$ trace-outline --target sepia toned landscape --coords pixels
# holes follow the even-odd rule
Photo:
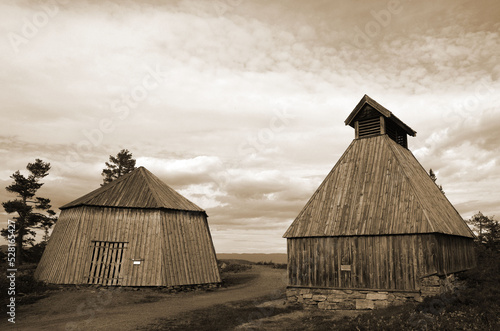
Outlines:
[[[363,0],[352,2],[336,0],[123,0],[7,0],[0,2],[0,105],[0,270],[0,330],[500,330],[500,152],[500,21],[500,3],[495,0]]]

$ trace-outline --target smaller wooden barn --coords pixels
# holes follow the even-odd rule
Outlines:
[[[408,300],[421,300],[422,296],[439,293],[444,289],[454,273],[472,268],[475,264],[473,245],[474,235],[456,210],[433,181],[408,148],[408,136],[415,136],[416,132],[381,105],[365,95],[346,120],[345,124],[355,128],[355,138],[285,233],[288,247],[288,296],[290,301],[304,303],[326,309],[365,309]]]
[[[214,249],[205,211],[175,191],[142,166],[130,173],[75,200],[61,207],[61,214],[35,273],[36,279],[57,284],[95,284],[117,286],[173,286],[203,284],[215,284],[221,282]]]

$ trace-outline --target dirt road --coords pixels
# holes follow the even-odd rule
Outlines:
[[[260,298],[268,300],[275,300],[283,296],[286,285],[285,270],[273,269],[269,267],[254,265],[252,269],[239,274],[233,275],[231,279],[233,285],[210,292],[199,291],[173,294],[167,294],[151,289],[135,291],[119,289],[100,290],[96,289],[66,290],[54,294],[31,305],[19,307],[16,324],[4,327],[3,321],[0,325],[0,329],[11,330],[134,330],[152,323],[157,319],[173,317],[193,310],[207,308],[213,305]]]

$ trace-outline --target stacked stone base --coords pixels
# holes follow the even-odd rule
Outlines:
[[[298,288],[289,287],[287,290],[287,301],[291,304],[298,304],[302,305],[306,308],[315,308],[331,310],[360,310],[382,308],[392,305],[396,305],[408,302],[418,302],[422,301],[422,295],[418,292],[395,292],[367,290],[343,289]]]
[[[380,308],[412,302],[422,302],[424,297],[437,295],[454,290],[457,286],[453,275],[446,277],[440,277],[435,275],[421,279],[420,291],[379,290],[350,289],[313,288],[297,287],[289,286],[286,291],[287,299],[287,303],[292,304],[303,305],[305,308],[331,310],[366,310]]]

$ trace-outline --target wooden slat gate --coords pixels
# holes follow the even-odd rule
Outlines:
[[[92,250],[90,267],[87,279],[87,284],[114,285],[121,285],[121,280],[120,273],[122,266],[124,251],[127,247],[128,242],[92,241],[91,246]]]

